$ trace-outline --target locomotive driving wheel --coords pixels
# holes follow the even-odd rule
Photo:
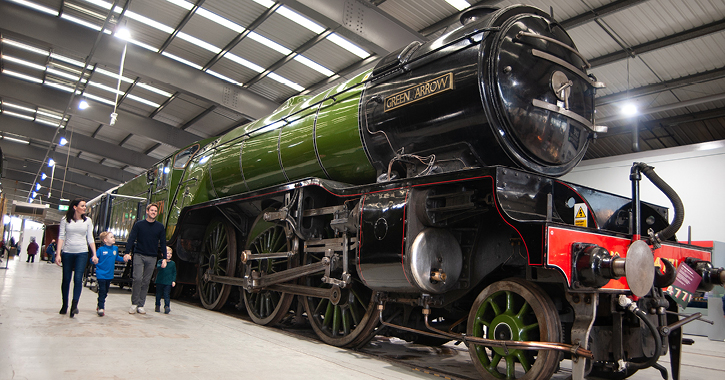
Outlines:
[[[287,314],[295,295],[264,289],[258,291],[250,292],[244,289],[243,294],[247,311],[251,319],[256,323],[262,325],[273,325],[277,323]],[[246,249],[250,250],[252,254],[284,252],[289,251],[290,243],[286,236],[283,226],[273,223],[264,221],[263,214],[274,209],[267,209],[260,214],[255,221],[251,231]],[[246,265],[253,271],[259,272],[262,276],[285,270],[293,266],[293,259],[287,258],[275,258],[248,261]]]
[[[338,302],[334,303],[330,300],[323,298],[300,296],[300,300],[303,304],[309,321],[313,329],[320,339],[327,344],[339,347],[354,347],[368,342],[375,334],[376,328],[379,323],[378,316],[379,312],[374,301],[374,292],[365,286],[354,274],[352,283],[347,289],[342,289],[341,296]],[[330,288],[330,284],[323,283],[320,275],[306,277],[305,281],[307,286]],[[307,252],[305,256],[305,265],[320,262],[325,253]],[[333,272],[332,277],[336,277]]]
[[[202,253],[198,269],[197,284],[201,302],[206,309],[215,310],[219,310],[226,303],[232,286],[206,280],[205,274],[224,276],[233,276],[235,272],[236,262],[236,235],[232,226],[228,223],[220,219],[214,219],[207,227],[202,248]]]
[[[469,336],[500,340],[560,342],[562,335],[561,325],[558,313],[550,297],[536,285],[516,278],[495,282],[482,291],[476,299],[469,314],[467,332]],[[484,379],[549,379],[555,372],[561,357],[560,352],[549,350],[525,350],[469,344],[469,351],[474,365]]]

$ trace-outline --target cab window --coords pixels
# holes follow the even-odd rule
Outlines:
[[[178,152],[174,158],[174,162],[173,167],[175,169],[184,169],[188,164],[195,153],[199,150],[200,146],[196,144],[182,151]]]

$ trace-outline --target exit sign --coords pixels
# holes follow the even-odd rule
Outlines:
[[[61,211],[67,211],[69,207],[68,205],[59,205],[58,208]]]

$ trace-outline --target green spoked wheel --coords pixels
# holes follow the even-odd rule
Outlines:
[[[374,292],[366,286],[353,274],[353,283],[347,288],[342,290],[342,296],[338,304],[333,304],[329,299],[321,298],[300,296],[300,302],[302,302],[311,326],[320,339],[327,344],[340,347],[352,347],[364,344],[374,337],[379,322],[378,311],[373,298]],[[329,288],[332,286],[321,281],[322,274],[306,277],[305,282],[307,286]],[[305,253],[305,264],[312,264],[320,261],[325,253]],[[340,273],[332,273],[331,277],[339,278]]]
[[[232,226],[228,223],[220,219],[215,219],[208,226],[206,230],[202,248],[202,253],[198,269],[197,284],[201,302],[204,307],[211,310],[219,310],[227,301],[232,285],[222,284],[206,280],[204,275],[208,274],[222,276],[234,276],[236,264],[236,235]]]
[[[265,289],[253,292],[243,291],[246,308],[251,319],[256,323],[262,325],[274,325],[286,316],[294,299],[294,295]],[[265,210],[257,218],[252,228],[246,249],[250,250],[252,254],[284,252],[289,250],[290,243],[287,238],[283,226],[262,220],[264,213],[271,210]],[[294,258],[276,258],[274,259],[250,260],[246,265],[263,276],[282,271],[294,266]]]
[[[467,332],[469,336],[500,340],[560,342],[562,336],[561,325],[558,313],[550,297],[536,285],[516,278],[495,282],[483,290],[476,299],[469,314]],[[549,379],[554,373],[561,358],[560,352],[549,350],[525,350],[469,344],[469,350],[473,363],[484,379],[522,379],[526,380]]]

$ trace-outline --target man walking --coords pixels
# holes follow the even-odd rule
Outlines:
[[[129,313],[133,314],[137,312],[140,314],[145,314],[144,305],[150,282],[156,263],[159,248],[165,249],[166,245],[165,232],[165,228],[162,223],[155,220],[158,214],[158,207],[155,203],[151,203],[146,208],[146,218],[135,223],[130,233],[127,243],[126,249],[128,258],[133,258],[133,270],[132,303]]]

